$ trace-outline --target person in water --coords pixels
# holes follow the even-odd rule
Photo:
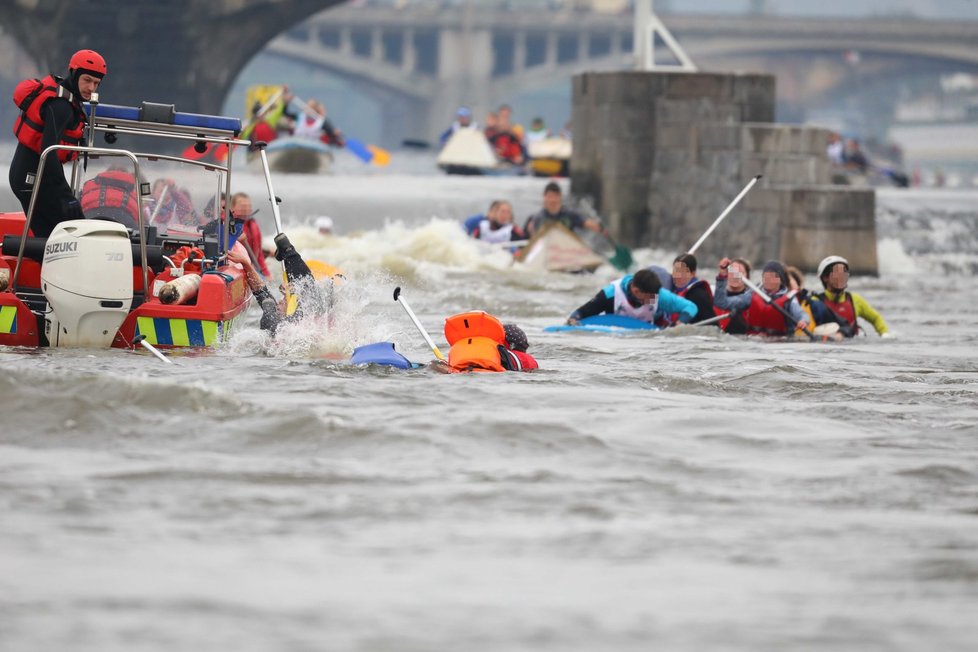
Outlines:
[[[526,334],[519,326],[510,323],[504,325],[506,339],[505,346],[500,346],[501,364],[508,371],[530,371],[540,368],[535,358],[527,352],[529,345]]]
[[[321,286],[304,260],[298,253],[284,233],[275,237],[275,258],[283,263],[288,281],[288,288],[296,297],[295,308],[290,307],[287,298],[278,303],[271,294],[262,276],[256,271],[249,255],[239,248],[232,249],[228,254],[228,261],[242,265],[245,271],[249,287],[257,300],[262,310],[260,328],[274,334],[282,323],[298,321],[309,316],[319,316],[327,313],[332,303],[332,281],[329,280],[326,287]]]
[[[543,206],[542,210],[529,217],[525,223],[524,230],[530,238],[546,225],[554,222],[559,223],[571,230],[585,228],[599,233],[603,232],[601,226],[596,220],[585,218],[578,213],[565,207],[563,203],[561,187],[556,182],[550,181],[545,187],[543,195]]]
[[[56,145],[79,145],[83,143],[86,118],[82,105],[82,101],[90,101],[107,72],[106,62],[102,56],[91,50],[79,50],[70,58],[67,78],[50,75],[41,80],[24,79],[14,90],[14,100],[21,112],[14,123],[14,133],[18,141],[9,169],[9,185],[27,214],[35,182],[39,172],[40,155],[46,148]],[[43,175],[30,227],[35,236],[47,238],[60,221],[85,218],[79,199],[75,198],[65,176],[62,164],[74,160],[77,156],[76,152],[61,150],[46,157]]]
[[[522,230],[513,221],[513,211],[511,203],[502,199],[491,202],[489,209],[485,215],[476,215],[466,219],[464,226],[471,237],[490,243],[501,243],[524,240],[526,236]]]
[[[693,302],[697,307],[696,315],[692,320],[692,324],[715,317],[713,295],[707,280],[696,278],[697,260],[693,254],[685,253],[675,258],[671,274],[672,286],[672,291],[676,294]]]
[[[662,323],[667,315],[676,318],[673,322],[689,323],[697,314],[697,306],[691,301],[663,288],[659,277],[650,269],[641,269],[633,275],[627,275],[605,286],[589,301],[572,312],[567,319],[567,324],[576,325],[582,319],[600,314],[613,314],[626,316],[653,324]]]
[[[827,257],[820,262],[817,272],[824,289],[821,293],[814,295],[815,299],[823,304],[848,327],[841,330],[845,336],[852,337],[860,332],[857,318],[861,318],[869,322],[881,337],[888,337],[892,336],[883,318],[863,297],[847,290],[849,277],[849,265],[846,259],[835,255]]]
[[[736,298],[748,291],[744,279],[750,279],[751,267],[750,262],[742,258],[736,258],[729,261],[726,268],[721,268],[716,280],[718,289],[722,280],[724,284],[727,297]],[[730,334],[747,335],[748,326],[741,311],[732,311],[727,313],[728,317],[719,323],[720,328]],[[716,312],[723,315],[723,311],[716,306]]]
[[[732,262],[729,258],[723,258],[719,265],[714,303],[718,309],[740,313],[746,323],[748,335],[758,334],[776,336],[786,336],[793,333],[797,328],[808,330],[810,326],[808,315],[802,310],[797,300],[789,292],[789,280],[783,264],[773,260],[766,263],[762,271],[761,288],[772,301],[768,303],[757,293],[749,289],[734,295],[728,294],[727,287],[729,268]]]

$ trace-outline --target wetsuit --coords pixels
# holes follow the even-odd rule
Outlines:
[[[562,206],[557,214],[550,213],[543,209],[528,218],[524,226],[524,231],[528,234],[534,234],[547,224],[553,222],[559,222],[572,231],[576,229],[584,227],[586,219],[578,213]]]
[[[79,201],[75,198],[65,177],[64,170],[57,155],[51,154],[46,158],[45,167],[30,227],[35,236],[48,237],[57,224],[66,220],[84,218]],[[81,110],[66,98],[56,97],[45,102],[41,110],[43,121],[43,133],[40,147],[41,151],[60,142],[65,131],[77,128],[84,120]],[[11,189],[20,202],[26,215],[29,208],[35,175],[37,174],[40,161],[40,154],[18,141],[9,170],[9,181]],[[68,87],[68,91],[77,92]]]
[[[680,322],[687,323],[696,316],[697,308],[694,303],[665,289],[659,291],[654,307],[650,305],[643,306],[628,290],[633,275],[628,275],[605,286],[589,301],[575,310],[570,316],[571,319],[578,320],[603,313],[610,314],[621,314],[652,323],[667,315],[677,314]]]

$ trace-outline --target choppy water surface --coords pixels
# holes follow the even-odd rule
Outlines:
[[[334,328],[299,327],[268,343],[251,313],[226,346],[212,354],[181,354],[170,368],[142,352],[74,350],[0,352],[0,650],[594,650],[703,649],[971,650],[978,639],[978,329],[978,295],[973,278],[978,242],[960,222],[975,219],[976,195],[884,192],[879,196],[882,276],[853,279],[852,285],[885,315],[899,339],[868,337],[837,345],[753,342],[702,331],[619,337],[543,333],[615,275],[607,268],[592,276],[539,275],[510,266],[505,254],[477,248],[450,223],[499,196],[513,197],[520,216],[529,212],[543,182],[523,179],[454,179],[397,174],[334,176],[314,189],[302,177],[280,178],[276,191],[301,209],[287,216],[287,230],[307,256],[339,264],[348,274]],[[481,307],[523,325],[543,369],[533,374],[442,375],[428,370],[355,369],[341,362],[355,345],[387,338],[418,362],[432,357],[390,292],[398,284],[437,340],[446,314]],[[341,236],[324,239],[302,225],[318,213],[334,216]],[[640,262],[667,262],[670,253],[643,251]]]

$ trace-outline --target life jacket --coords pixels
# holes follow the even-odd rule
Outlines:
[[[684,298],[689,291],[695,287],[701,285],[706,288],[706,290],[710,298],[711,305],[713,301],[713,294],[708,282],[702,279],[694,279],[681,290],[675,291],[676,295]],[[674,324],[678,322],[680,317],[679,313],[672,313],[670,316],[670,323]]]
[[[71,105],[76,116],[75,125],[70,125],[64,129],[57,144],[62,145],[79,145],[83,138],[86,119],[79,100],[60,83],[61,78],[49,75],[43,79],[25,79],[16,86],[13,95],[13,101],[21,111],[14,124],[13,133],[19,142],[40,155],[44,129],[44,118],[41,112],[46,102],[55,98],[65,98]],[[57,154],[59,160],[63,163],[74,159],[78,153],[69,151],[59,150]]]
[[[446,318],[444,330],[445,336],[450,346],[448,357],[448,365],[457,371],[505,371],[507,367],[503,366],[499,345],[505,346],[505,331],[502,324],[497,318],[482,311],[471,311]]]
[[[523,162],[523,148],[518,138],[512,132],[499,132],[495,134],[489,139],[493,147],[498,158],[502,160],[517,164]]]
[[[743,316],[746,322],[748,335],[762,334],[767,335],[787,335],[791,327],[787,325],[785,317],[772,305],[765,302],[758,293],[754,291],[749,307],[744,311]],[[792,297],[786,293],[779,297],[771,302],[785,310]]]
[[[501,344],[497,347],[500,352],[504,368],[509,371],[520,371],[527,372],[540,368],[534,357],[525,352],[511,350]]]
[[[260,269],[259,271],[267,278],[270,274],[265,261],[265,257],[262,248],[262,240],[259,226],[254,219],[246,219],[243,224],[243,235],[258,262]]]
[[[479,222],[478,228],[479,230],[479,240],[490,243],[500,243],[509,242],[512,238],[514,224],[510,223],[502,226],[496,230],[492,230],[490,220],[484,219]]]
[[[629,275],[612,282],[614,293],[614,314],[622,315],[637,319],[649,323],[654,323],[658,302],[658,294],[651,304],[644,304],[638,307],[633,306],[629,301],[625,287],[633,276]]]
[[[857,313],[850,293],[843,291],[839,301],[831,300],[826,292],[813,295],[839,317],[845,320],[853,330],[853,335],[858,334],[859,330],[857,320]]]
[[[99,174],[85,183],[82,189],[80,200],[82,210],[86,212],[100,208],[124,208],[136,221],[138,214],[138,205],[135,180],[132,174],[119,170],[109,170]]]
[[[293,136],[316,139],[322,134],[322,127],[325,120],[324,116],[307,115],[304,113],[300,113],[295,123]]]

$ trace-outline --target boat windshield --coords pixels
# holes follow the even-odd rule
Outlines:
[[[87,171],[83,171],[80,198],[86,217],[109,219],[119,222],[133,230],[137,229],[138,191],[142,196],[142,210],[145,225],[157,227],[159,233],[188,233],[199,234],[200,229],[215,219],[214,205],[219,202],[225,187],[226,174],[223,170],[170,160],[155,160],[139,155],[139,181],[135,183],[132,162],[125,157],[99,156],[90,162]]]

